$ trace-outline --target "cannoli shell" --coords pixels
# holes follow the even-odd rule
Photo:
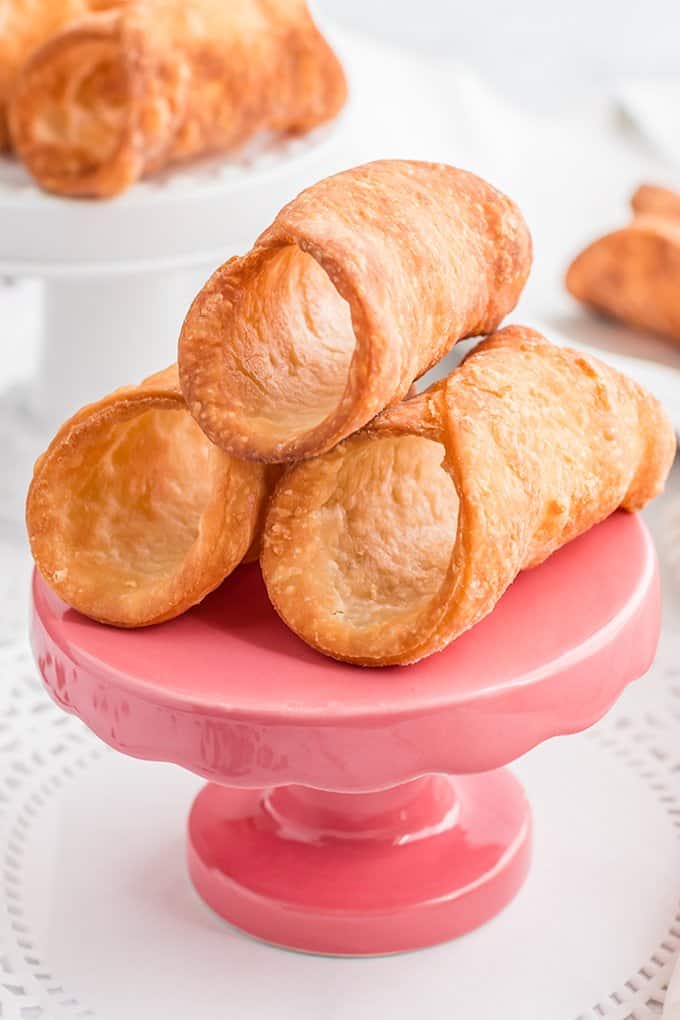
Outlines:
[[[632,196],[631,205],[635,215],[651,215],[680,221],[680,194],[669,189],[652,185],[645,184],[640,186]]]
[[[9,148],[9,135],[6,118],[6,108],[8,100],[21,69],[31,53],[52,36],[70,23],[99,6],[95,0],[3,0],[0,9],[0,151]]]
[[[375,666],[411,663],[440,650],[491,612],[519,571],[533,567],[616,510],[638,511],[662,490],[676,450],[672,425],[657,400],[634,382],[588,354],[552,345],[535,331],[512,325],[482,342],[452,374],[417,397],[385,411],[371,425],[324,456],[295,465],[282,477],[271,501],[266,522],[261,563],[270,599],[285,622],[306,642],[326,655],[356,664]]]
[[[178,162],[207,154],[232,152],[258,132],[304,133],[332,118],[344,104],[347,84],[340,63],[312,19],[304,0],[130,0],[78,21],[54,36],[30,58],[16,82],[9,108],[9,122],[14,147],[39,184],[47,190],[67,196],[108,197],[124,191],[137,180]]]
[[[211,440],[238,457],[273,462],[290,461],[323,453],[404,396],[413,382],[441,359],[459,339],[492,331],[516,304],[528,275],[532,255],[529,231],[515,203],[470,172],[439,164],[385,159],[355,168],[313,184],[284,208],[246,256],[229,260],[213,275],[196,298],[186,318],[179,342],[180,381],[190,410]]]
[[[664,335],[680,342],[680,219],[646,212],[635,216],[631,224],[595,241],[575,258],[567,272],[566,287],[573,296],[593,309],[633,326]]]
[[[241,462],[210,444],[186,410],[174,366],[136,386],[122,388],[79,411],[63,425],[45,453],[37,460],[27,500],[26,519],[31,549],[39,571],[53,590],[69,605],[95,620],[123,627],[140,627],[170,619],[191,607],[222,582],[255,545],[268,485],[264,467]]]

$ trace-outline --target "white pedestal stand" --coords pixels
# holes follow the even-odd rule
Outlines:
[[[45,426],[53,427],[80,406],[122,384],[132,382],[175,361],[178,331],[191,301],[211,271],[229,256],[245,251],[285,203],[306,186],[342,167],[346,117],[337,123],[306,138],[281,142],[260,140],[236,160],[212,160],[141,183],[125,195],[112,201],[78,201],[61,199],[41,193],[16,163],[0,159],[0,274],[41,278],[44,286],[40,355],[30,408]]]

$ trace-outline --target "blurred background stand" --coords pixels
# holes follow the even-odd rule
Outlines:
[[[212,160],[179,169],[144,183],[118,199],[104,202],[66,200],[41,193],[20,167],[8,160],[0,160],[0,275],[42,280],[42,299],[34,291],[21,308],[15,308],[13,320],[20,330],[38,330],[28,404],[35,421],[51,431],[80,406],[121,385],[133,382],[176,361],[177,337],[187,308],[213,269],[232,255],[246,251],[283,204],[306,185],[338,168],[343,120],[310,136],[276,145],[271,139],[260,139],[234,161]],[[17,361],[9,335],[7,362]]]

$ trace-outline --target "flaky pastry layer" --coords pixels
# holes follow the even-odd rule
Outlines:
[[[674,430],[659,403],[640,386],[594,358],[552,345],[533,330],[512,326],[483,341],[451,375],[418,396],[383,412],[370,426],[325,455],[293,466],[278,483],[267,514],[261,563],[270,598],[284,621],[307,643],[333,658],[368,666],[412,663],[442,648],[491,612],[519,571],[532,567],[620,507],[635,512],[661,491],[675,453]]]
[[[246,256],[229,260],[214,274],[196,298],[185,320],[179,344],[180,381],[190,411],[214,443],[237,456],[281,463],[322,453],[406,395],[411,383],[445,355],[459,338],[491,332],[517,303],[531,265],[531,238],[521,213],[510,200],[473,174],[440,164],[385,159],[325,179],[306,190],[284,208]]]
[[[256,552],[263,509],[270,481],[263,466],[239,461],[210,444],[188,413],[178,386],[176,366],[136,386],[123,388],[81,410],[62,426],[45,453],[37,461],[27,499],[26,522],[32,553],[43,578],[66,603],[95,620],[123,627],[138,627],[161,622],[181,614],[214,589],[250,553]]]
[[[346,81],[340,64],[311,18],[305,0],[126,0],[105,5],[114,8],[78,21],[53,37],[31,57],[19,76],[9,105],[9,123],[14,147],[39,184],[47,190],[68,196],[107,197],[120,193],[140,178],[177,162],[207,154],[233,151],[258,132],[303,133],[335,116],[346,100]]]

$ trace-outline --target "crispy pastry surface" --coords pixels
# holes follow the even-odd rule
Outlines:
[[[95,620],[124,627],[144,626],[172,618],[187,610],[220,584],[254,546],[267,490],[266,470],[262,466],[239,461],[210,444],[189,415],[179,389],[175,366],[135,386],[122,388],[79,411],[63,425],[45,453],[37,460],[27,500],[27,527],[33,556],[44,579],[68,604]]]
[[[306,642],[329,656],[368,666],[412,663],[442,648],[489,613],[520,570],[539,564],[557,549],[621,507],[635,512],[661,491],[675,452],[674,430],[658,402],[635,383],[592,357],[550,344],[540,334],[522,327],[508,327],[482,342],[451,375],[417,397],[385,411],[370,426],[325,455],[293,466],[278,484],[267,515],[261,563],[270,598],[284,621]]]
[[[406,394],[412,382],[444,356],[458,339],[493,331],[517,302],[531,265],[531,238],[521,213],[510,200],[473,174],[441,164],[387,160],[364,165],[318,182],[285,206],[246,256],[229,260],[214,274],[196,298],[185,320],[179,344],[180,381],[190,410],[210,439],[236,456],[282,463],[324,452]]]
[[[6,107],[8,99],[21,68],[31,53],[52,35],[61,30],[72,21],[106,5],[104,0],[37,0],[3,0],[0,4],[0,151],[9,147],[9,138],[6,121]]]
[[[680,194],[669,189],[652,185],[641,185],[632,196],[631,203],[634,215],[651,215],[680,220]]]
[[[19,76],[8,111],[13,145],[40,185],[50,191],[69,196],[106,197],[122,192],[141,177],[197,155],[233,151],[260,130],[300,134],[332,118],[345,103],[346,84],[341,65],[312,20],[304,0],[124,0],[105,11],[80,20],[52,38],[32,56]]]
[[[680,342],[680,219],[656,214],[644,213],[635,216],[631,224],[595,241],[574,259],[567,273],[566,286],[572,295],[592,308],[632,325],[658,333]]]

